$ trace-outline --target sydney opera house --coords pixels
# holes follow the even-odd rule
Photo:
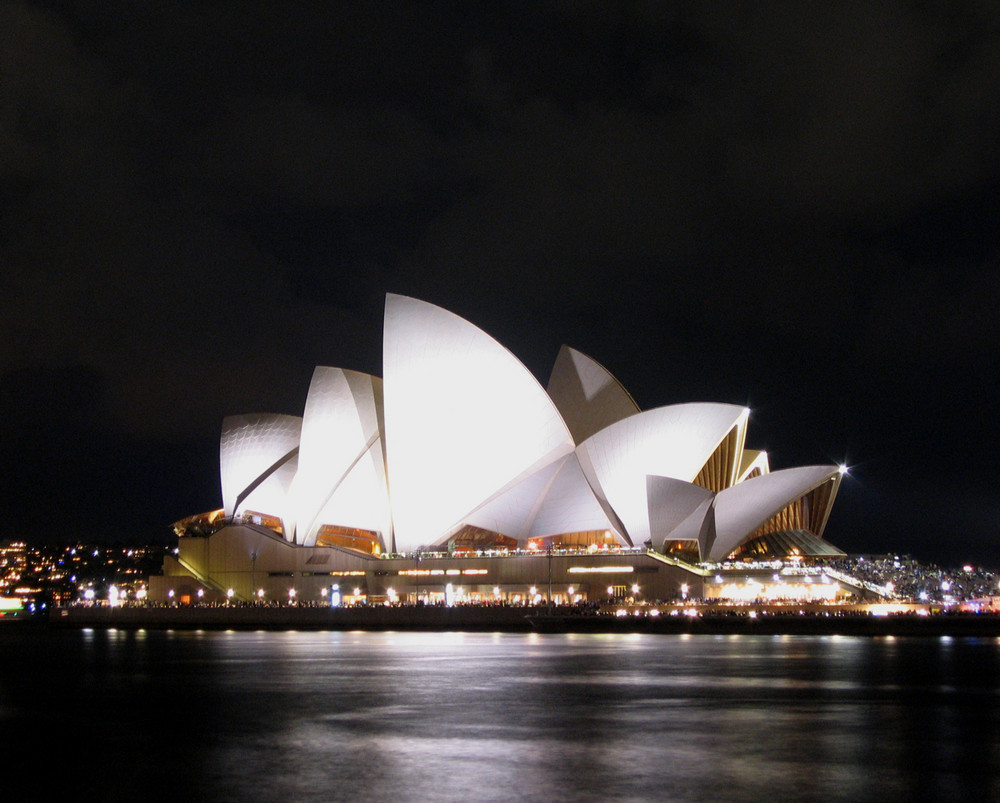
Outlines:
[[[822,537],[843,473],[835,464],[771,471],[767,453],[747,447],[749,409],[724,403],[681,403],[641,411],[625,388],[598,362],[564,345],[545,387],[506,348],[471,323],[440,307],[405,296],[387,295],[384,316],[382,377],[331,367],[316,367],[301,415],[247,414],[226,417],[221,431],[220,466],[223,508],[177,522],[178,551],[151,592],[156,596],[310,601],[447,601],[602,600],[627,597],[663,599],[720,595],[735,565],[790,559],[808,565],[843,553]]]

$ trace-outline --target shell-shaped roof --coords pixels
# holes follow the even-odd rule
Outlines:
[[[544,499],[548,494],[553,481],[562,468],[567,458],[564,457],[540,469],[491,501],[481,506],[464,518],[464,522],[523,541],[528,535],[533,520]]]
[[[528,370],[504,347],[478,328],[453,313],[418,299],[389,294],[386,301],[383,348],[385,439],[389,486],[397,550],[408,550],[430,543],[462,520],[468,513],[574,449],[572,437],[549,396]]]
[[[543,468],[491,502],[481,507],[464,520],[468,523],[504,534],[524,542],[528,539],[557,534],[610,530],[624,543],[621,533],[621,527],[608,516],[587,482],[575,454],[570,454]]]
[[[576,442],[581,443],[593,434],[610,425],[639,412],[639,408],[630,395],[611,373],[590,357],[565,345],[560,349],[549,380],[547,391],[562,415]]]
[[[294,416],[271,414],[232,415],[224,419],[220,444],[220,472],[225,512],[228,517],[248,509],[281,517],[288,529],[291,525],[287,494],[294,474],[302,424],[302,419]]]
[[[646,479],[650,530],[655,547],[660,548],[664,541],[681,540],[698,540],[700,548],[704,546],[706,517],[715,497],[713,492],[698,485],[667,477],[648,475]]]
[[[623,545],[629,545],[624,535],[622,526],[612,512],[607,511],[595,494],[585,476],[576,453],[568,456],[552,483],[532,522],[528,537],[537,537],[561,533],[590,532],[600,530],[610,530]]]
[[[651,539],[646,477],[652,475],[692,482],[721,441],[733,428],[744,424],[750,411],[741,406],[713,403],[689,403],[658,408],[637,414],[609,426],[587,439],[576,449],[584,472],[599,498],[605,500],[618,515],[633,543],[640,544]]]
[[[715,540],[709,546],[706,560],[715,561],[721,560],[783,507],[802,497],[825,482],[831,481],[839,484],[841,474],[838,466],[807,466],[777,471],[747,480],[717,494],[714,505],[715,525]]]
[[[297,523],[296,542],[308,545],[314,544],[320,524],[327,523],[375,531],[388,535],[390,522],[380,435],[378,408],[381,402],[381,379],[367,374],[321,366],[314,371],[304,411],[297,473],[292,488]],[[350,490],[341,487],[350,475]]]

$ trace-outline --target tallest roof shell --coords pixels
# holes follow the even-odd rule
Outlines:
[[[397,551],[427,545],[459,523],[465,515],[539,469],[572,452],[573,437],[546,391],[520,361],[497,341],[461,317],[429,303],[390,293],[386,299],[383,348],[385,431],[388,478]]]

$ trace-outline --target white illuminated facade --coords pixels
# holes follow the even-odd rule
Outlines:
[[[596,361],[566,346],[559,351],[548,385],[544,388],[514,355],[475,325],[437,306],[408,297],[388,295],[385,307],[382,378],[331,367],[316,368],[301,418],[284,415],[241,415],[224,419],[220,461],[225,518],[269,528],[289,543],[305,547],[338,546],[373,554],[452,549],[463,544],[486,548],[649,548],[693,563],[788,553],[807,555],[840,554],[821,538],[843,473],[837,466],[816,466],[771,472],[767,453],[746,448],[749,409],[729,404],[685,403],[641,411],[619,382]]]

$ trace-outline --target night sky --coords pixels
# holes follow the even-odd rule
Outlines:
[[[562,342],[605,364],[644,409],[695,400],[746,404],[752,409],[748,446],[769,450],[772,469],[840,461],[851,465],[825,535],[845,551],[899,552],[946,564],[1000,566],[997,377],[1000,333],[1000,6],[993,2],[539,3],[20,2],[0,3],[0,433],[2,538],[163,541],[176,518],[221,506],[217,442],[224,415],[259,411],[301,414],[313,366],[323,364],[381,374],[381,310],[387,290],[443,305],[484,329],[515,353],[544,384]]]

